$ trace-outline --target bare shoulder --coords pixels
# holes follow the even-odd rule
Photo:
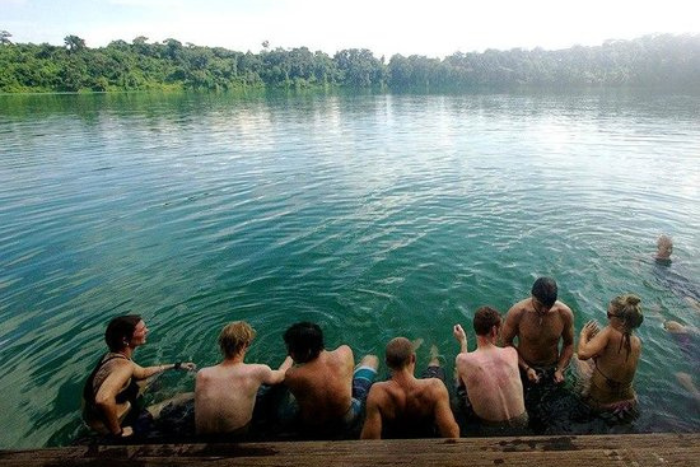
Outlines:
[[[457,366],[469,366],[473,362],[476,357],[475,352],[470,352],[472,353],[459,353],[457,356],[455,361]]]
[[[268,365],[264,364],[248,364],[247,369],[250,373],[260,378],[264,378],[268,376],[272,371],[272,370]]]
[[[429,389],[434,398],[438,399],[444,396],[448,396],[447,388],[444,383],[440,379],[436,378],[429,378],[423,379],[418,381],[426,381],[429,385]]]
[[[341,362],[345,364],[350,363],[354,366],[354,355],[352,349],[347,345],[342,345],[337,348],[329,353],[332,358],[337,361]]]
[[[508,347],[501,348],[501,355],[506,359],[514,359],[517,363],[518,355],[518,351],[513,347],[508,346]]]
[[[212,379],[213,372],[215,371],[215,367],[205,367],[198,370],[196,374],[196,384],[200,385],[206,383]]]
[[[506,320],[513,322],[519,321],[521,317],[527,308],[527,304],[530,299],[528,298],[520,301],[513,305],[508,311],[506,315]]]
[[[343,357],[349,356],[353,357],[353,352],[351,348],[349,346],[344,344],[340,346],[331,352],[331,354]]]
[[[557,310],[559,314],[565,321],[573,323],[574,317],[573,312],[569,306],[562,302],[558,301],[556,302]]]

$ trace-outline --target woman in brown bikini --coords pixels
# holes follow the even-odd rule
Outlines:
[[[642,347],[640,339],[632,332],[644,322],[639,297],[631,294],[624,294],[613,299],[610,303],[607,311],[608,325],[601,330],[595,321],[588,322],[581,331],[578,346],[578,368],[584,382],[583,396],[586,403],[593,408],[602,412],[609,412],[622,417],[634,410],[637,402],[636,395],[632,385]]]

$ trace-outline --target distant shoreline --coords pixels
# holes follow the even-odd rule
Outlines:
[[[608,41],[600,46],[587,47],[579,46],[554,51],[514,49],[503,51],[489,49],[482,53],[455,53],[442,59],[413,55],[406,57],[396,54],[386,61],[385,57],[377,58],[369,49],[345,49],[331,56],[321,51],[312,52],[306,47],[290,49],[265,49],[258,54],[238,52],[218,47],[202,47],[170,39],[157,43],[148,43],[145,37],[135,38],[131,43],[121,40],[113,41],[107,47],[89,48],[81,38],[71,35],[65,37],[65,46],[11,43],[11,35],[4,30],[0,47],[0,93],[71,93],[190,90],[247,92],[272,89],[379,89],[393,91],[437,91],[460,92],[479,89],[510,90],[525,87],[538,89],[611,88],[627,87],[695,90],[700,88],[700,35],[652,35],[628,41]]]

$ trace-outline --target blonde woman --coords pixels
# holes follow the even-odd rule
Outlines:
[[[640,304],[640,298],[632,294],[625,294],[612,299],[607,310],[608,325],[601,330],[596,322],[590,320],[581,331],[578,347],[578,368],[584,383],[583,397],[588,405],[601,412],[610,412],[622,417],[636,409],[637,398],[632,385],[642,348],[641,340],[632,332],[643,323],[643,316]]]

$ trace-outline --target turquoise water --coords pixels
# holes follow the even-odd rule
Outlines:
[[[0,427],[0,449],[63,445],[84,434],[78,415],[82,383],[103,349],[103,327],[112,316],[132,311],[144,315],[151,330],[148,344],[137,351],[136,360],[145,365],[191,358],[203,367],[219,360],[215,339],[225,322],[247,319],[259,332],[248,359],[277,365],[285,355],[281,335],[287,326],[302,319],[320,322],[331,347],[347,342],[357,354],[382,353],[387,340],[397,335],[426,339],[418,359],[425,364],[430,343],[438,345],[451,367],[458,348],[450,332],[457,321],[471,331],[470,317],[477,307],[489,303],[503,312],[527,295],[535,277],[549,274],[558,280],[561,298],[576,312],[576,333],[588,319],[603,320],[607,300],[625,291],[641,295],[647,316],[639,332],[644,348],[636,380],[642,414],[626,431],[699,431],[700,408],[677,383],[673,373],[693,368],[660,325],[671,318],[697,326],[700,315],[656,275],[650,259],[658,233],[667,232],[676,240],[672,270],[700,285],[700,96],[617,92],[569,95],[294,95],[235,97],[223,95],[106,95],[0,96]],[[193,389],[193,374],[167,374],[154,394],[156,399]],[[571,423],[572,433],[593,429]]]

